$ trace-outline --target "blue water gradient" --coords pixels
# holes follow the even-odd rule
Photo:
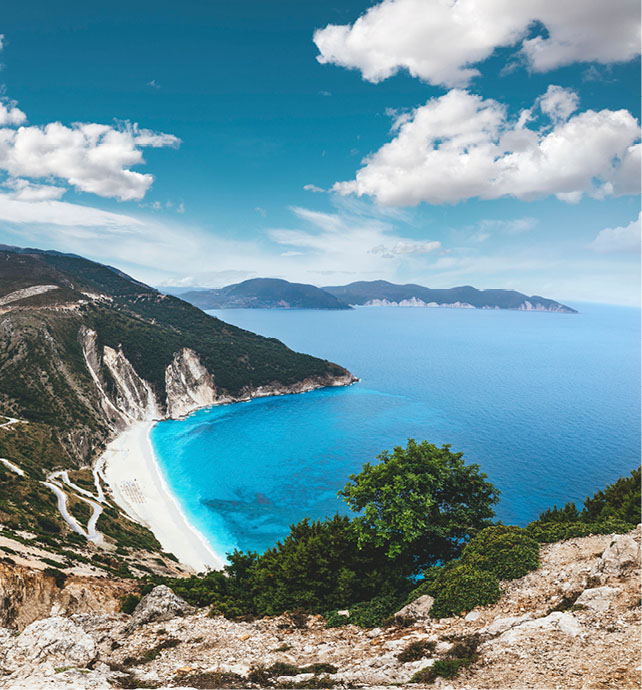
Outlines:
[[[289,525],[305,516],[318,517],[346,510],[336,493],[350,475],[381,452],[412,438],[450,444],[470,462],[478,462],[502,493],[496,515],[507,523],[523,525],[551,505],[580,500],[640,463],[640,311],[632,308],[579,304],[579,315],[475,310],[399,308],[363,308],[345,312],[252,310],[211,312],[229,322],[255,332],[283,339],[290,347],[340,363],[362,379],[351,387],[263,399],[198,411],[185,420],[160,422],[152,432],[153,445],[169,484],[192,521],[222,555],[235,547],[262,551],[287,533]]]

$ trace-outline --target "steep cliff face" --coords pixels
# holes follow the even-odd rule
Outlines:
[[[109,346],[104,346],[103,353],[103,362],[113,379],[116,389],[114,402],[117,408],[133,420],[150,420],[159,418],[161,413],[154,393],[149,383],[139,376],[121,350],[117,351]]]
[[[119,610],[122,597],[135,590],[136,586],[133,581],[76,576],[69,576],[61,588],[56,583],[55,578],[38,570],[0,563],[0,626],[21,631],[33,621],[57,615],[69,616],[76,613],[113,614]]]
[[[218,397],[213,377],[203,365],[195,352],[188,348],[184,348],[176,353],[171,363],[165,370],[166,400],[166,407],[167,415],[172,418],[180,418],[201,407],[215,404]]]

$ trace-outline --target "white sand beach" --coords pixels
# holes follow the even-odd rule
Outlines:
[[[143,421],[135,423],[108,445],[100,461],[104,462],[103,475],[113,494],[114,500],[134,519],[144,524],[153,532],[165,551],[171,552],[183,563],[200,572],[207,568],[218,569],[222,568],[224,561],[209,545],[205,538],[188,520],[166,483],[155,458],[149,435],[154,422]]]

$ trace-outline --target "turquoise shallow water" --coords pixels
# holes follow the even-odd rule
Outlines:
[[[263,550],[287,533],[289,525],[305,516],[321,517],[345,508],[335,495],[349,475],[381,452],[414,437],[462,450],[469,462],[478,462],[503,494],[496,515],[507,523],[525,524],[547,507],[570,500],[580,501],[595,490],[634,468],[640,461],[640,313],[637,309],[580,303],[578,315],[450,309],[368,308],[345,312],[249,310],[212,311],[222,319],[261,334],[278,337],[291,347],[341,363],[363,380],[350,387],[266,399],[198,411],[185,420],[160,422],[152,431],[152,442],[166,479],[192,521],[222,554],[234,548]]]

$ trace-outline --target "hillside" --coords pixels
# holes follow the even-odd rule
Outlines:
[[[464,286],[445,289],[432,289],[413,284],[399,285],[380,280],[355,282],[344,286],[329,286],[322,288],[346,304],[364,306],[435,306],[492,309],[508,309],[530,311],[544,311],[568,313],[578,313],[574,309],[550,299],[538,296],[528,296],[513,290],[492,289],[480,290],[470,286]]]
[[[202,309],[348,309],[352,306],[397,306],[502,309],[567,313],[578,313],[574,309],[556,301],[536,295],[529,296],[513,290],[494,289],[480,290],[470,286],[464,286],[445,289],[433,289],[414,284],[398,285],[383,280],[355,282],[344,286],[328,286],[322,288],[275,279],[258,278],[216,289],[202,289],[191,291],[181,291],[180,298]]]
[[[367,629],[352,625],[327,629],[322,616],[287,615],[250,621],[233,621],[189,606],[164,586],[151,591],[131,614],[117,613],[122,595],[133,588],[128,582],[74,576],[56,585],[52,578],[19,566],[0,565],[0,586],[15,606],[0,608],[1,688],[30,690],[35,687],[85,689],[131,687],[240,688],[314,688],[435,687],[521,690],[525,688],[639,688],[640,590],[640,528],[628,534],[590,536],[542,546],[539,567],[520,579],[501,582],[501,598],[494,604],[476,607],[463,617],[431,618],[427,601],[418,600],[403,611],[403,617],[385,626]]]
[[[202,309],[230,309],[234,308],[267,309],[349,309],[350,307],[341,302],[337,298],[321,289],[312,285],[289,282],[285,280],[266,278],[257,278],[248,280],[219,289],[212,289],[182,293],[181,298]]]
[[[109,439],[137,420],[182,415],[202,405],[353,382],[354,377],[338,365],[290,350],[279,340],[261,337],[209,316],[178,298],[164,295],[117,270],[73,255],[5,247],[0,250],[0,456],[0,518],[7,535],[52,551],[54,567],[83,564],[113,572],[135,566],[144,572],[162,565],[161,572],[175,572],[178,567],[168,556],[153,564],[160,546],[147,529],[123,517],[115,504],[103,494],[99,474],[90,467]],[[66,510],[71,520],[61,518]]]

